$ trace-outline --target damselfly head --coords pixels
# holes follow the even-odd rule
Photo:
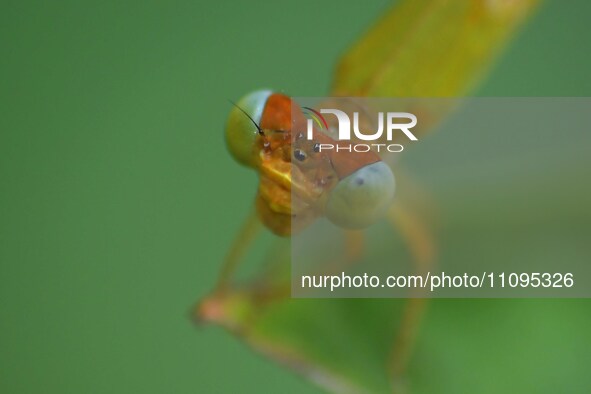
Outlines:
[[[323,216],[336,225],[343,228],[358,229],[365,228],[378,220],[384,214],[394,195],[395,182],[393,173],[375,152],[352,152],[350,141],[338,141],[314,128],[313,138],[307,136],[306,119],[301,109],[286,95],[266,90],[250,93],[234,104],[229,117],[226,132],[226,142],[231,153],[237,161],[258,171],[260,176],[257,210],[264,224],[278,235],[287,235],[311,222],[315,217]],[[318,148],[322,145],[341,148],[324,152]]]

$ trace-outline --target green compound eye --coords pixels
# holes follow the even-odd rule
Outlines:
[[[372,224],[384,215],[392,201],[395,189],[395,181],[393,173],[387,165],[382,162],[378,162],[363,167],[340,181],[331,192],[325,208],[326,217],[333,223],[343,228],[356,229],[364,228]]]
[[[260,125],[262,115],[268,98],[273,92],[269,90],[259,90],[251,93],[241,98],[235,106],[233,106],[228,118],[225,134],[228,149],[236,161],[242,164],[250,167],[254,167],[254,154],[253,149],[256,138],[258,134],[258,130],[253,121]],[[244,112],[250,116],[252,120],[247,117]]]

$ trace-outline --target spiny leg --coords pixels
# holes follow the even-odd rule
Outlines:
[[[231,281],[239,265],[250,247],[264,226],[259,218],[257,210],[253,209],[244,221],[241,228],[235,236],[231,245],[227,252],[221,267],[217,282],[212,293],[200,300],[191,312],[192,317],[197,324],[204,322],[215,322],[225,324],[233,324],[225,321],[227,316],[224,305],[228,299],[234,296],[230,290]]]
[[[222,266],[218,280],[215,289],[216,292],[222,292],[227,289],[233,275],[248,249],[262,228],[262,224],[259,219],[254,209],[248,216],[239,232],[235,237]]]
[[[435,255],[435,244],[432,235],[422,219],[407,208],[395,202],[388,211],[388,218],[391,223],[401,234],[408,246],[414,262],[417,275],[425,276],[432,266]],[[416,338],[417,333],[427,301],[423,289],[415,288],[408,299],[404,309],[398,333],[394,341],[389,363],[389,371],[395,388],[401,384]]]

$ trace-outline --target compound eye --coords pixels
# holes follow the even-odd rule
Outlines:
[[[337,226],[350,229],[362,229],[374,223],[384,215],[392,201],[395,189],[395,181],[393,173],[387,165],[382,162],[377,162],[364,167],[358,170],[345,178],[341,179],[331,192],[325,208],[326,217]]]
[[[255,156],[254,152],[255,142],[259,131],[253,121],[260,125],[263,112],[268,99],[273,92],[269,90],[261,90],[250,93],[242,98],[233,106],[228,118],[225,133],[227,147],[235,160],[244,165],[251,167],[255,166],[254,162]],[[246,112],[253,120],[249,119],[244,112]]]

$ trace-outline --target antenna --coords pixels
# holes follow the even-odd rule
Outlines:
[[[231,100],[229,100],[230,103],[241,111],[244,115],[248,117],[253,124],[254,124],[258,131],[259,135],[263,136],[265,135],[262,129],[247,112]]]

